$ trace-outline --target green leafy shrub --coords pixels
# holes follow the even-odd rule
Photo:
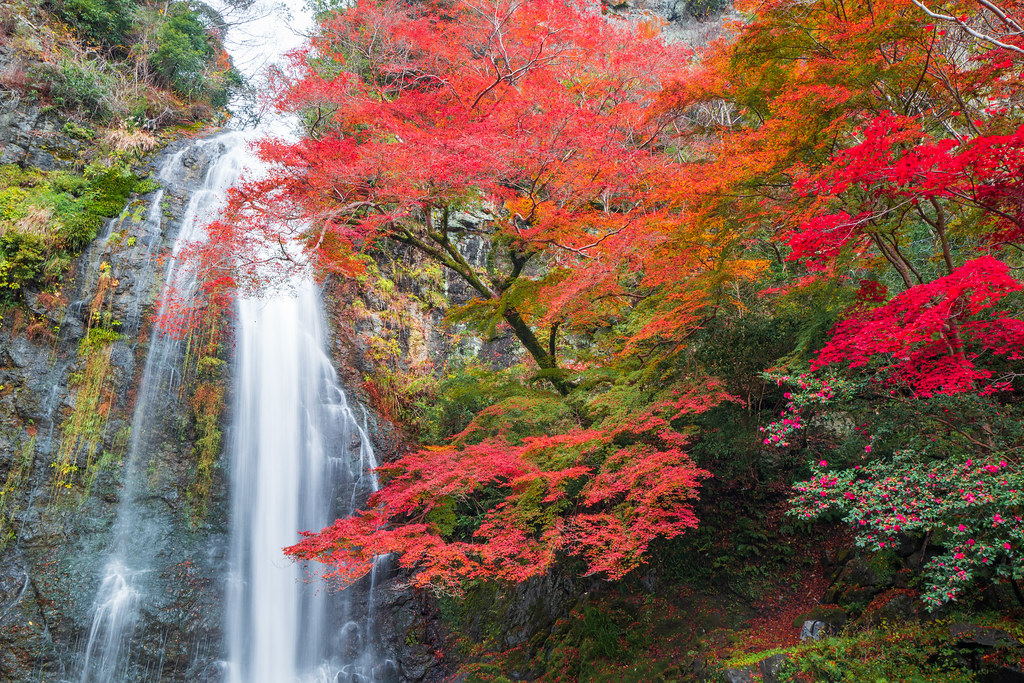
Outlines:
[[[63,127],[63,132],[73,138],[85,141],[90,141],[95,139],[97,133],[93,129],[78,124],[73,121],[67,121]]]
[[[60,62],[57,66],[44,68],[36,74],[36,80],[46,80],[50,82],[51,94],[54,104],[66,112],[83,114],[94,120],[106,120],[111,114],[108,104],[112,87],[109,77],[88,63],[78,63],[66,60]]]
[[[26,284],[33,282],[37,279],[45,259],[45,246],[39,235],[23,233],[13,230],[7,230],[0,237],[0,287],[2,291],[0,298],[9,299]]]
[[[928,536],[941,547],[922,569],[927,588],[923,597],[930,610],[958,597],[980,577],[991,579],[994,574],[1016,580],[1024,577],[1020,562],[1024,533],[1018,514],[1024,504],[1024,474],[997,454],[984,460],[964,458],[927,462],[913,451],[898,451],[892,456],[852,470],[829,470],[825,460],[812,470],[812,478],[797,485],[798,496],[794,500],[795,514],[812,519],[834,508],[855,528],[857,545],[875,551],[896,546],[898,533],[919,537]]]
[[[165,84],[171,87],[181,95],[191,98],[199,97],[206,89],[206,78],[204,72],[208,62],[214,57],[215,51],[206,32],[206,28],[200,20],[199,16],[186,5],[179,4],[172,7],[169,18],[158,34],[158,48],[151,58],[151,66]]]
[[[124,166],[90,166],[82,177],[62,170],[46,173],[21,170],[14,166],[0,167],[0,290],[0,299],[9,301],[19,298],[21,289],[27,286],[41,286],[58,281],[80,251],[94,239],[105,220],[118,214],[141,184],[138,178]]]
[[[18,187],[11,187],[0,191],[0,221],[6,221],[15,222],[24,218],[27,213],[27,205],[26,201],[28,194],[25,189]]]
[[[780,680],[807,680],[842,683],[913,681],[926,682],[959,682],[975,680],[973,674],[965,668],[966,660],[959,656],[947,630],[940,625],[907,629],[882,629],[854,637],[828,638],[801,646],[784,665]]]
[[[86,169],[85,183],[51,197],[61,219],[55,234],[58,244],[66,250],[79,251],[95,238],[105,219],[115,216],[119,213],[138,184],[138,178],[122,166],[102,167],[93,166]]]
[[[202,3],[178,3],[171,7],[157,35],[157,46],[150,60],[150,66],[162,84],[172,89],[178,94],[194,102],[205,102],[214,108],[226,106],[231,92],[244,84],[242,77],[233,67],[222,48],[219,37],[226,28],[225,22],[217,11]]]
[[[59,16],[77,29],[82,36],[92,43],[119,52],[127,53],[127,49],[123,47],[130,33],[138,7],[133,0],[63,0],[56,8]]]
[[[927,557],[920,570],[924,590],[922,598],[930,609],[966,596],[968,589],[981,580],[1017,581],[1024,577],[1020,561],[1024,538],[1021,510],[1024,505],[1024,476],[1012,445],[1021,442],[1020,414],[993,397],[968,395],[940,396],[903,402],[890,393],[884,414],[876,407],[887,397],[872,393],[875,384],[851,381],[820,373],[795,376],[780,374],[766,376],[792,389],[783,395],[789,401],[777,420],[763,427],[764,445],[785,448],[808,439],[825,447],[809,463],[810,477],[796,484],[791,513],[804,520],[838,516],[852,527],[857,545],[871,552],[886,552],[898,545],[900,536],[915,539]],[[944,432],[951,415],[958,415],[959,426]]]

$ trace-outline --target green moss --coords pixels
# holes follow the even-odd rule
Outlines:
[[[790,659],[783,663],[780,674],[783,681],[799,676],[812,680],[848,683],[867,681],[894,681],[947,682],[976,680],[974,673],[966,669],[967,664],[946,627],[940,623],[923,626],[882,628],[847,637],[827,638],[819,641],[805,643],[789,651]]]
[[[19,511],[19,498],[32,470],[35,454],[36,437],[32,435],[23,444],[20,455],[16,462],[12,462],[4,485],[0,492],[0,549],[4,549],[5,545],[16,537],[16,516]]]
[[[188,402],[190,410],[188,424],[184,426],[182,436],[191,440],[192,475],[184,491],[191,522],[196,526],[205,518],[211,497],[223,441],[221,422],[225,408],[224,389],[227,364],[223,357],[226,350],[221,338],[225,327],[225,310],[212,298],[203,309],[196,326],[187,336],[183,371],[188,385],[192,387]]]
[[[43,288],[58,284],[73,260],[96,236],[106,220],[119,214],[132,193],[145,186],[128,168],[120,165],[88,167],[83,175],[62,171],[25,171],[13,165],[0,167],[0,295],[0,301],[12,302],[20,298],[20,291],[27,287]]]
[[[90,128],[80,125],[73,121],[67,121],[63,127],[63,132],[67,135],[73,138],[85,141],[93,141],[96,137],[96,131]]]
[[[768,650],[740,655],[734,657],[724,662],[724,666],[731,668],[740,668],[757,664],[763,660],[779,654],[790,654],[797,648],[791,647],[784,648],[776,648]]]
[[[114,456],[105,455],[99,459],[95,459],[102,441],[111,408],[109,393],[104,390],[110,366],[110,360],[113,344],[122,337],[114,331],[103,327],[92,327],[78,345],[82,369],[68,377],[68,384],[76,390],[73,408],[61,426],[61,442],[53,463],[52,495],[51,502],[56,503],[62,501],[66,492],[72,489],[81,468],[79,464],[81,455],[85,457],[86,489],[90,488],[99,469],[108,465]]]

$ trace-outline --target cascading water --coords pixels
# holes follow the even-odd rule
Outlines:
[[[162,421],[170,414],[177,399],[180,377],[180,344],[176,338],[156,331],[151,339],[132,420],[130,443],[124,465],[123,486],[112,533],[107,562],[93,606],[91,626],[83,655],[79,678],[81,683],[110,683],[129,679],[130,643],[141,608],[151,590],[146,579],[160,550],[161,531],[146,504],[149,498],[146,477],[146,468],[155,451],[156,436],[168,426]],[[208,171],[201,188],[192,194],[180,230],[165,271],[164,290],[173,289],[179,297],[188,298],[194,287],[194,273],[179,258],[185,245],[202,237],[202,227],[221,205],[224,193],[236,180],[247,152],[241,135],[227,134],[198,144],[208,147],[217,156]],[[159,214],[151,208],[149,219],[158,221]],[[159,672],[153,672],[145,678],[159,681]],[[167,160],[170,165],[180,162],[180,155]],[[174,170],[164,167],[162,174]]]
[[[296,541],[296,529],[319,529],[338,516],[350,514],[377,485],[368,469],[376,465],[367,434],[352,411],[326,354],[322,305],[316,289],[307,278],[295,282],[293,294],[265,300],[243,299],[239,304],[236,338],[236,389],[233,458],[232,578],[228,598],[229,683],[277,683],[297,681],[365,681],[385,679],[387,666],[373,650],[379,636],[374,631],[372,579],[335,593],[304,579],[299,567],[283,557],[281,548]]]
[[[320,293],[307,273],[299,273],[281,288],[289,293],[268,298],[239,300],[235,332],[234,395],[231,454],[232,479],[231,564],[226,611],[227,683],[349,683],[398,680],[393,662],[380,657],[373,593],[377,572],[342,591],[333,591],[315,576],[304,576],[302,569],[283,555],[282,548],[298,541],[297,530],[319,529],[362,505],[377,485],[371,470],[376,465],[370,439],[346,398],[327,353],[326,325]],[[231,49],[237,64],[260,65],[296,46],[302,36],[282,31],[276,16],[248,26],[248,42]],[[304,10],[294,2],[292,26],[305,23]],[[292,126],[280,120],[264,124],[279,134]]]
[[[295,542],[301,529],[318,529],[358,508],[376,487],[374,455],[366,429],[351,408],[326,352],[326,326],[319,290],[307,274],[297,274],[281,288],[289,293],[264,299],[244,298],[238,302],[235,342],[232,424],[230,428],[231,518],[224,626],[224,658],[213,680],[235,683],[346,683],[398,680],[396,665],[380,656],[373,590],[379,568],[366,579],[342,591],[333,591],[284,556],[282,548]],[[148,580],[160,542],[160,529],[149,527],[140,500],[146,497],[145,471],[153,450],[150,436],[179,393],[181,351],[174,338],[155,333],[150,346],[136,405],[121,500],[82,662],[79,683],[161,680],[159,666],[139,671],[129,647],[137,623],[155,598],[158,587]],[[184,245],[202,238],[202,226],[221,207],[225,192],[244,169],[259,167],[241,133],[230,133],[199,144],[220,149],[201,188],[192,195],[163,283],[182,300],[192,295],[194,275],[178,259]],[[254,49],[279,53],[289,46],[278,43],[280,24],[265,20],[267,43]],[[171,183],[189,153],[183,150],[170,157],[157,177]],[[155,199],[145,228],[159,232],[159,197]],[[250,51],[258,28],[250,26]]]

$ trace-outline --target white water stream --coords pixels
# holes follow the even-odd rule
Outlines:
[[[396,680],[395,666],[380,656],[373,592],[377,572],[343,591],[333,591],[283,555],[282,548],[298,541],[298,530],[318,529],[356,509],[377,485],[371,470],[376,464],[365,422],[350,405],[326,353],[327,339],[320,291],[308,276],[296,275],[277,290],[287,292],[269,298],[240,300],[237,309],[229,450],[231,515],[229,561],[224,614],[224,659],[220,666],[224,683],[354,683]],[[106,683],[161,680],[161,671],[139,672],[131,667],[133,634],[151,596],[145,576],[154,569],[160,541],[137,499],[145,495],[144,473],[153,448],[149,435],[152,422],[158,422],[180,380],[181,348],[175,339],[156,333],[151,341],[134,414],[131,441],[110,552],[95,601],[79,677],[80,683]],[[194,291],[193,275],[177,258],[186,244],[203,238],[202,227],[223,205],[225,192],[244,170],[258,167],[247,145],[252,135],[229,133],[201,142],[214,157],[201,188],[192,194],[163,282],[187,299]],[[294,35],[277,41],[280,26],[264,22],[268,42],[262,49],[274,55],[295,44]],[[186,154],[171,155],[157,177],[172,183]],[[159,193],[154,199],[146,226],[159,232]],[[261,49],[250,37],[245,50]]]
[[[161,419],[177,395],[181,372],[181,342],[173,337],[154,331],[148,350],[132,421],[130,442],[124,465],[123,485],[105,569],[93,604],[92,619],[79,676],[80,683],[111,683],[126,680],[130,656],[129,647],[139,613],[139,603],[145,599],[146,580],[158,551],[159,532],[148,520],[142,499],[146,494],[145,475],[156,441],[154,433],[162,427]],[[216,148],[217,159],[210,167],[200,188],[192,193],[176,242],[166,266],[163,289],[173,289],[181,297],[190,297],[195,285],[193,272],[179,258],[184,245],[203,237],[202,227],[221,205],[224,193],[238,178],[247,151],[238,134],[229,134],[196,144]],[[181,162],[178,156],[168,159],[168,166]],[[158,192],[152,202],[158,206],[163,194]],[[164,166],[160,174],[173,173],[174,169]],[[159,214],[151,207],[148,218]],[[166,300],[160,312],[166,312]]]
[[[296,529],[320,529],[338,516],[347,515],[376,485],[368,469],[376,465],[369,439],[338,384],[331,362],[324,352],[325,340],[321,300],[311,281],[294,281],[294,295],[240,302],[236,339],[236,384],[232,528],[232,579],[228,596],[229,683],[278,683],[296,681],[368,681],[377,679],[378,659],[374,652],[372,585],[358,584],[340,592],[332,592],[282,555],[281,548],[296,541]]]

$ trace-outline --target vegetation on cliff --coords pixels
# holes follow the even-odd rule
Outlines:
[[[120,128],[125,136],[140,129],[151,130],[181,121],[210,119],[227,101],[232,89],[243,85],[222,45],[222,38],[227,26],[222,16],[205,3],[189,1],[150,3],[131,0],[59,0],[52,2],[17,0],[0,9],[0,40],[8,49],[0,83],[57,108],[74,118]]]

